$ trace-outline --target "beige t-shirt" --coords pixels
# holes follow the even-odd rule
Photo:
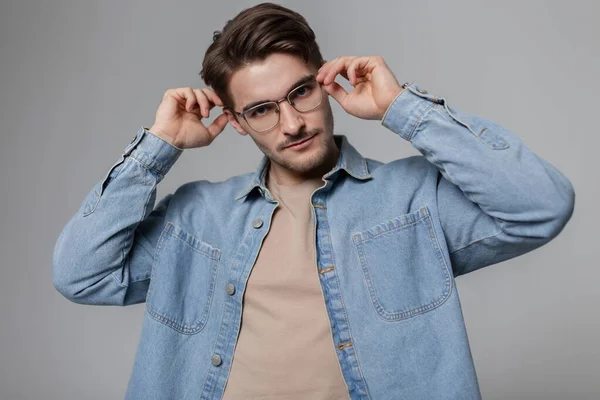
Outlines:
[[[267,186],[279,204],[274,213],[270,228],[249,278],[244,296],[241,328],[223,400],[257,399],[266,400],[349,400],[349,395],[338,361],[317,270],[315,246],[315,237],[310,200],[312,193],[325,183],[320,178],[308,180],[292,186],[283,186],[268,177]]]

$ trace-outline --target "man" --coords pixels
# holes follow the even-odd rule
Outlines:
[[[572,215],[575,195],[570,181],[553,166],[533,153],[513,133],[487,120],[452,109],[446,101],[413,84],[400,84],[381,57],[339,57],[325,63],[305,18],[287,8],[267,3],[242,11],[217,34],[206,53],[201,74],[208,87],[202,89],[182,88],[166,90],[151,129],[141,128],[103,180],[97,183],[57,240],[53,262],[54,285],[67,299],[80,304],[127,305],[146,302],[143,328],[126,397],[136,399],[478,399],[480,394],[454,278],[539,248],[558,235]],[[157,185],[185,149],[208,146],[229,122],[242,135],[249,135],[265,155],[256,172],[218,182],[198,181],[186,183],[155,205]],[[343,136],[334,134],[330,96],[348,113],[359,118],[375,120],[414,146],[423,154],[385,163],[363,157]],[[224,110],[207,128],[202,121],[216,105]],[[334,80],[340,74],[354,87],[349,93]]]

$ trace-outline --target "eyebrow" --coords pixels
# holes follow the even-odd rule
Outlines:
[[[313,74],[309,75],[307,75],[303,77],[298,80],[293,84],[290,86],[287,92],[289,93],[289,92],[297,87],[302,85],[316,78],[317,77]],[[257,105],[268,102],[274,102],[277,100],[261,100],[250,103],[243,107],[241,113],[243,113],[247,111],[251,108]]]

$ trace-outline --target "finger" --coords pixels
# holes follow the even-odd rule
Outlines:
[[[167,100],[165,99],[173,98],[177,103],[179,105],[183,104],[185,108],[186,107],[188,96],[185,92],[185,88],[174,88],[170,89],[167,89],[164,94],[163,97],[163,101]]]
[[[329,61],[324,62],[322,66],[319,68],[317,76],[317,81],[322,82],[324,76],[325,77],[326,76],[332,65],[338,61],[340,57],[337,57]]]
[[[323,60],[323,62],[319,68],[318,67],[317,75],[319,75],[327,68],[331,61]]]
[[[204,88],[203,91],[211,102],[216,105],[220,107],[223,107],[223,102],[213,89],[209,88]]]
[[[323,87],[327,93],[329,93],[344,109],[344,106],[345,100],[348,95],[348,93],[342,86],[335,82],[331,83],[331,84],[323,86]]]
[[[324,85],[328,85],[332,83],[335,79],[335,77],[339,72],[343,70],[344,69],[339,68],[343,65],[343,62],[346,57],[339,57],[335,59],[334,59],[331,64],[327,69],[323,78],[323,83]]]
[[[323,83],[325,82],[325,79],[329,74],[334,65],[339,61],[340,57],[337,57],[325,63],[321,68],[318,76],[320,81]]]
[[[185,108],[187,111],[191,111],[195,102],[196,102],[196,97],[190,87],[186,87],[184,88],[180,88],[176,89],[176,93],[179,95],[181,99],[185,99]]]
[[[348,71],[342,70],[338,73],[347,80],[349,80],[349,78],[347,72]],[[335,81],[335,76],[334,79]]]
[[[347,77],[347,68],[350,63],[355,57],[340,57],[329,69],[323,81],[324,85],[328,85],[332,83],[337,75],[340,74]]]
[[[204,118],[208,118],[210,113],[210,110],[212,107],[211,103],[206,94],[200,89],[194,89],[195,96],[197,100],[200,107],[201,114]]]
[[[210,135],[212,140],[219,134],[223,131],[226,125],[227,125],[228,119],[226,114],[221,114],[220,116],[216,118],[213,122],[207,129]]]
[[[357,84],[360,76],[364,76],[364,70],[366,70],[369,63],[369,57],[357,57],[351,61],[347,69],[347,72],[350,82],[353,86]]]

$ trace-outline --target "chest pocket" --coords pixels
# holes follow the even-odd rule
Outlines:
[[[194,334],[200,331],[205,325],[210,312],[214,292],[217,269],[220,259],[220,250],[207,243],[201,241],[171,222],[167,222],[158,243],[146,301],[147,310],[153,318],[183,334]]]
[[[353,235],[354,244],[358,254],[365,282],[374,308],[383,319],[390,321],[396,321],[427,312],[439,306],[451,295],[451,276],[438,244],[431,217],[427,206],[400,216]]]

